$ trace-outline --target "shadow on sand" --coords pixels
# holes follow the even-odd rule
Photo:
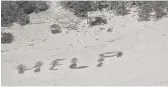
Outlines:
[[[65,64],[59,64],[56,66],[60,66]]]
[[[66,59],[56,59],[56,61],[61,61]]]
[[[89,67],[90,66],[77,66],[79,67],[70,68],[73,69],[81,69]]]
[[[60,70],[58,69],[49,69],[52,70]]]

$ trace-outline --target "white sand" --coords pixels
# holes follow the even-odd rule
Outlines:
[[[15,41],[11,44],[2,44],[2,51],[9,50],[2,53],[2,85],[30,85],[28,86],[35,85],[83,85],[81,86],[90,85],[130,85],[168,85],[168,28],[167,21],[168,23],[168,18],[163,19],[155,22],[154,21],[146,22],[138,22],[135,17],[132,17],[132,15],[123,16],[114,16],[109,20],[107,25],[98,26],[90,28],[89,29],[85,23],[86,21],[81,22],[78,32],[75,30],[69,31],[69,33],[66,33],[67,29],[63,28],[63,33],[58,34],[54,35],[50,33],[50,24],[57,22],[53,17],[56,13],[58,17],[69,14],[69,17],[73,17],[75,16],[71,13],[62,9],[58,6],[57,8],[52,8],[47,11],[36,14],[38,15],[30,14],[31,18],[37,18],[31,21],[35,24],[32,24],[21,27],[16,25],[10,28],[7,28],[6,31],[11,32],[15,37]],[[99,68],[96,66],[99,53],[107,52],[111,51],[121,51],[125,54],[119,58],[114,57],[106,59],[103,66]],[[23,64],[29,67],[33,67],[36,61],[43,61],[42,71],[38,73],[33,73],[33,70],[27,71],[23,74],[18,74],[15,68],[18,64]],[[88,68],[80,69],[73,70],[68,68],[70,64],[70,60],[74,57],[77,57],[79,61],[78,64],[80,66],[89,66]],[[60,70],[53,71],[49,70],[50,64],[53,60],[57,59],[62,58],[66,60],[60,61],[61,66],[55,67]],[[107,28],[113,27],[113,32],[111,33],[107,32]],[[106,29],[103,30],[98,30],[102,27]],[[86,27],[81,27],[84,25]],[[98,38],[98,40],[95,39]]]

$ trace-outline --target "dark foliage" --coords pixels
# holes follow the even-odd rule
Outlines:
[[[30,21],[29,22],[29,18],[28,14],[35,12],[44,11],[48,9],[49,7],[45,1],[2,1],[1,4],[1,26],[6,27],[11,26],[13,22],[17,22],[22,25],[25,25],[29,23]]]
[[[27,13],[26,15],[23,10],[24,9],[19,9],[16,19],[18,24],[22,25],[26,25],[26,24],[30,23],[29,17]]]
[[[102,17],[95,17],[95,21],[91,21],[90,24],[90,26],[94,26],[103,24],[107,24],[107,19],[103,19]]]
[[[12,25],[13,22],[16,22],[16,19],[18,11],[19,6],[18,6],[16,2],[12,2],[11,0],[11,2],[7,1],[2,1],[1,4],[1,26],[7,26]]]
[[[164,17],[166,15],[167,15],[168,1],[167,2],[163,1],[158,1],[160,2],[154,2],[153,5],[153,9],[155,12],[155,18],[158,19]]]
[[[14,36],[10,33],[1,33],[2,37],[1,35],[1,43],[6,44],[12,43],[14,39]]]
[[[60,25],[58,24],[53,24],[49,27],[51,28],[51,33],[54,34],[61,33],[62,31],[62,29]]]
[[[156,20],[161,18],[165,16],[166,14],[167,16],[167,11],[166,10],[168,7],[168,1],[139,1],[137,2],[136,2],[139,9],[138,16],[139,14],[139,20],[142,21],[149,21],[150,20],[152,16],[151,13],[154,13],[154,15],[153,15]]]
[[[74,14],[78,16],[79,17],[87,17],[87,13],[88,11],[92,11],[94,9],[95,11],[96,8],[93,8],[92,5],[97,6],[95,5],[94,5],[92,1],[65,1],[61,2],[62,6],[66,8],[66,9],[73,10]]]
[[[153,11],[152,7],[153,7],[151,3],[149,2],[138,2],[139,11],[138,12],[139,21],[149,21],[151,16],[152,11]]]
[[[128,3],[132,3],[133,2],[121,1],[109,1],[108,3],[110,4],[108,4],[110,9],[114,11],[115,14],[121,16],[119,15],[123,16],[128,14],[130,10],[128,8]]]
[[[102,10],[104,8],[109,10],[113,10],[113,11],[116,15],[120,15],[123,16],[129,14],[130,8],[135,7],[139,8],[138,9],[138,16],[139,21],[148,21],[154,16],[155,19],[159,19],[165,17],[163,16],[167,15],[168,9],[168,1],[67,1],[69,2],[63,1],[65,2],[62,2],[63,7],[64,7],[70,10],[73,10],[74,14],[78,16],[79,17],[87,17],[87,12],[90,11]],[[151,13],[154,13],[154,15],[151,15]]]

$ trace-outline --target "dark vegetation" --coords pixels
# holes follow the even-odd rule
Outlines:
[[[64,1],[62,2],[61,3],[64,8],[65,8],[73,11],[75,15],[77,15],[79,17],[87,17],[87,13],[88,11],[92,11],[94,8],[91,7],[95,6],[96,7],[94,3],[93,5],[93,1]]]
[[[94,26],[103,24],[107,24],[107,19],[103,19],[102,17],[95,17],[95,21],[91,21],[89,24],[90,26]]]
[[[13,22],[16,22],[20,24],[21,25],[25,25],[29,23],[30,22],[28,14],[30,14],[34,12],[37,13],[41,11],[44,11],[48,9],[50,7],[46,4],[48,3],[44,1],[2,1],[1,4],[1,26],[6,27],[11,26]]]
[[[74,14],[78,16],[79,17],[84,18],[88,17],[87,12],[89,11],[104,10],[102,9],[112,10],[114,13],[115,14],[119,16],[123,16],[129,14],[130,10],[130,8],[135,7],[137,8],[138,12],[138,20],[141,21],[149,21],[152,17],[157,20],[166,16],[168,11],[168,1],[74,1],[62,1],[62,3],[63,7],[70,10],[74,12]],[[153,15],[150,13],[154,13]]]
[[[51,25],[50,26],[52,35],[53,34],[61,33],[62,31],[61,26],[58,24],[53,24]]]
[[[139,21],[148,21],[152,19],[158,20],[167,16],[168,10],[168,1],[62,1],[61,4],[64,8],[74,12],[74,14],[81,18],[88,18],[88,14],[86,14],[90,11],[97,11],[97,10],[101,11],[104,9],[108,10],[112,10],[115,15],[122,16],[126,15],[130,13],[130,9],[134,7],[137,8],[138,18]],[[30,22],[29,18],[29,14],[34,13],[38,13],[38,12],[47,10],[49,7],[49,6],[46,1],[2,1],[1,4],[1,26],[3,27],[7,27],[12,26],[13,23],[16,22],[21,25],[25,25],[29,23]],[[11,43],[13,40],[13,35],[9,33],[1,33],[2,37],[1,38],[1,43]],[[107,19],[105,19],[101,17],[95,17],[95,21],[91,21],[89,25],[94,26],[102,24],[107,24]],[[54,24],[50,26],[51,28],[51,34],[62,33],[61,26],[57,24]],[[109,28],[108,32],[111,32]]]
[[[1,43],[4,44],[8,44],[13,42],[14,38],[14,36],[10,33],[1,33]]]
[[[112,10],[116,15],[123,16],[129,14],[130,10],[130,8],[135,7],[137,7],[138,13],[139,21],[149,21],[152,17],[157,20],[162,18],[166,16],[168,11],[168,1],[62,1],[61,4],[63,7],[74,12],[74,14],[78,16],[79,17],[84,18],[88,17],[87,12],[89,11],[104,10],[102,9]],[[25,25],[29,23],[30,22],[28,14],[30,14],[34,12],[36,13],[47,10],[49,7],[49,6],[46,1],[2,1],[1,10],[1,26],[5,27],[10,26],[11,26],[13,22],[17,22],[18,23],[21,25]],[[154,15],[150,14],[153,13],[154,13]]]
[[[34,13],[38,13],[38,12],[47,10],[49,7],[47,3],[48,2],[42,1],[2,1],[1,4],[1,26],[3,27],[7,27],[12,26],[13,23],[16,22],[22,26],[27,24],[30,23],[29,17],[28,15],[34,12]],[[10,33],[1,33],[2,37],[1,35],[1,43],[5,44],[8,43],[12,43],[14,39],[14,36]]]

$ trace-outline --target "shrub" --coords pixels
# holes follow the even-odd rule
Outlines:
[[[168,8],[168,2],[162,1],[158,1],[156,2],[157,1],[153,2],[153,9],[155,12],[155,18],[158,19],[164,17],[166,15],[167,15],[166,9]]]
[[[129,13],[129,9],[127,7],[128,2],[118,1],[112,1],[111,3],[111,7],[110,8],[114,11],[116,15],[120,15],[123,16],[128,14]]]
[[[49,27],[51,28],[51,32],[52,34],[61,33],[62,31],[61,26],[58,24],[53,24]]]
[[[22,25],[26,25],[26,24],[30,23],[29,17],[27,13],[26,15],[23,11],[23,9],[19,9],[18,16],[17,15],[17,20],[18,24]]]
[[[1,35],[1,43],[5,44],[12,43],[14,39],[14,36],[10,33],[1,33],[2,37]]]
[[[11,2],[7,1],[2,1],[1,4],[1,19],[2,17],[1,22],[1,26],[6,26],[4,27],[11,25],[12,25],[13,22],[16,22],[16,18],[18,11],[19,7],[16,2],[12,1]]]
[[[151,14],[153,11],[153,7],[151,2],[137,2],[138,9],[138,13],[139,21],[149,21],[151,16]]]
[[[97,2],[93,1],[64,1],[63,3],[62,1],[62,6],[66,8],[66,9],[70,9],[74,11],[74,14],[78,16],[79,17],[87,17],[87,12],[90,11],[102,10],[104,8],[110,8],[111,10],[113,9],[116,14],[119,15],[124,15],[128,14],[129,10],[127,8],[127,3],[129,2],[125,2],[121,1],[122,2],[116,1],[95,1]]]
[[[95,17],[94,20],[96,21],[89,20],[92,21],[88,24],[91,26],[94,26],[103,24],[107,24],[107,19],[105,19],[101,17]]]
[[[149,21],[151,16],[150,14],[151,13],[145,10],[140,10],[138,13],[138,18],[139,16],[138,20],[141,21]]]
[[[155,18],[157,19],[161,18],[167,14],[168,13],[164,12],[164,9],[160,9],[159,8],[155,9]]]
[[[107,3],[109,2],[105,1],[98,1],[94,4],[97,4],[95,8],[99,9],[97,10],[102,10],[104,8],[108,8],[109,5]]]
[[[93,9],[92,4],[93,6],[93,2],[91,1],[63,1],[62,3],[61,1],[62,6],[67,9],[72,10],[73,10],[74,14],[78,16],[79,17],[87,17],[87,12],[92,10]]]
[[[139,16],[138,20],[141,21],[148,21],[150,20],[152,16],[151,14],[152,12],[156,13],[154,15],[156,19],[159,19],[165,16],[166,14],[167,16],[168,8],[168,2],[166,1],[69,1],[67,2],[61,2],[64,4],[62,4],[65,8],[73,10],[74,14],[78,16],[79,17],[87,17],[87,12],[90,11],[102,10],[104,8],[111,10],[113,10],[113,11],[116,15],[120,15],[123,16],[129,14],[130,8],[134,7],[138,7],[138,18]]]
[[[35,9],[36,7],[35,11],[36,9],[40,11],[45,11],[50,7],[47,3],[46,1],[39,1],[35,3]]]
[[[47,4],[47,2],[43,1],[2,1],[1,12],[2,12],[1,17],[2,18],[1,21],[1,26],[6,27],[11,26],[13,22],[17,22],[22,25],[25,25],[29,23],[29,19],[28,14],[29,14],[36,11],[36,12],[43,11],[47,10],[49,7]]]
[[[27,1],[18,1],[16,2],[19,7],[19,9],[23,9],[23,13],[28,14],[32,13],[33,11],[34,13],[35,2]]]
[[[166,9],[168,8],[168,2],[166,1],[139,1],[141,2],[137,2],[137,5],[139,9],[138,16],[139,16],[139,20],[145,21],[149,21],[151,16],[152,16],[151,13],[154,12],[155,14],[154,13],[155,19],[159,19],[165,16],[166,15],[167,15]]]

